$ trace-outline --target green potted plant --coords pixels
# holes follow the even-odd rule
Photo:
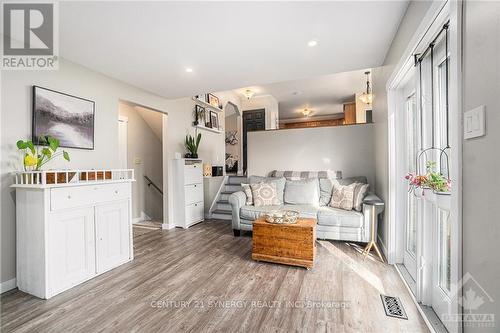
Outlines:
[[[199,134],[195,136],[197,137],[194,137],[188,134],[185,139],[185,146],[188,152],[185,156],[187,158],[198,158],[198,150],[201,139],[201,133],[197,133]]]
[[[58,139],[50,136],[46,136],[44,137],[40,137],[39,141],[42,146],[35,146],[31,140],[21,140],[17,141],[16,145],[18,149],[24,152],[23,165],[25,171],[37,171],[41,170],[41,167],[50,161],[57,157],[62,155],[65,160],[70,161],[69,153],[65,151],[57,151],[60,143]]]

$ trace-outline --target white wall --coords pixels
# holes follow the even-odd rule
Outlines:
[[[71,156],[71,162],[58,161],[47,165],[47,168],[119,168],[118,141],[118,104],[121,99],[158,110],[168,112],[168,117],[163,119],[164,126],[163,140],[168,143],[165,145],[164,164],[169,165],[176,152],[184,154],[184,138],[187,133],[194,134],[193,119],[194,102],[189,98],[169,100],[95,72],[84,67],[61,59],[59,69],[55,71],[1,71],[1,110],[0,114],[1,140],[0,144],[1,150],[0,176],[1,186],[0,232],[1,266],[0,282],[5,283],[15,278],[15,191],[9,187],[13,182],[9,172],[22,169],[22,160],[15,146],[17,140],[31,137],[31,95],[32,85],[38,85],[93,100],[96,106],[95,125],[95,150],[68,149]],[[224,135],[203,131],[199,155],[203,160],[224,165]],[[167,198],[171,199],[174,194],[169,185],[169,178],[164,176],[163,189],[167,188]],[[163,208],[171,217],[171,201]],[[221,120],[225,119],[222,113]]]
[[[500,132],[498,128],[500,121],[500,2],[466,1],[464,9],[463,64],[463,110],[467,111],[480,105],[486,105],[486,136],[476,139],[464,140],[463,145],[463,273],[469,272],[494,300],[494,304],[485,299],[485,303],[479,307],[474,313],[495,314],[496,328],[484,328],[466,327],[464,332],[498,332],[500,325],[500,257],[497,244],[500,238],[500,210],[499,199],[500,179],[497,174],[500,169]]]
[[[261,96],[255,96],[250,99],[242,98],[241,100],[242,110],[244,111],[260,109],[265,109],[266,120],[265,124],[266,130],[271,129],[276,129],[276,124],[278,123],[279,119],[278,101],[274,97],[270,95],[265,95]]]
[[[152,187],[148,187],[144,176],[148,176],[158,187],[162,188],[163,171],[162,164],[162,143],[134,106],[121,102],[119,104],[119,114],[128,118],[127,127],[127,167],[135,170],[135,175],[136,181],[132,185],[132,212],[133,218],[140,218],[143,212],[154,220],[163,220],[162,196],[157,190]],[[151,113],[151,117],[161,124],[162,113],[153,111],[141,111]],[[140,160],[139,164],[135,163],[136,159]]]
[[[372,187],[375,181],[375,161],[373,145],[374,137],[374,127],[370,124],[365,125],[359,125],[313,128],[275,130],[277,131],[261,131],[248,133],[248,175],[265,175],[274,170],[316,171],[329,170],[341,170],[344,177],[355,176],[366,176]]]
[[[386,84],[388,80],[398,63],[402,55],[430,6],[432,2],[424,1],[412,1],[409,5],[402,21],[384,61],[383,66],[376,68],[372,70],[373,88],[374,97],[373,104],[374,138],[375,160],[375,167],[376,171],[375,180],[375,186],[377,194],[385,201],[386,207],[382,216],[383,221],[379,225],[378,233],[384,244],[387,244],[387,230],[386,225],[387,221],[386,214],[389,210],[388,196],[389,190],[388,157],[388,125],[387,113],[388,115]]]

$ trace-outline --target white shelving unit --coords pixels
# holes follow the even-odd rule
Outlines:
[[[223,110],[217,107],[215,107],[208,103],[204,101],[200,100],[195,97],[192,97],[192,100],[196,102],[196,104],[197,104],[203,107],[220,113],[220,112],[224,111]]]
[[[199,124],[194,127],[205,130],[216,133],[220,134],[221,132],[222,134],[222,131],[218,129],[210,128],[206,127],[202,125]]]
[[[220,117],[222,116],[220,114],[223,110],[217,107],[215,107],[204,101],[200,100],[195,97],[192,97],[192,100],[198,105],[210,111],[214,111],[218,113],[219,115],[219,122],[221,121]],[[223,133],[223,130],[214,128],[210,128],[203,125],[203,124],[199,124],[194,126],[197,128],[219,134]]]

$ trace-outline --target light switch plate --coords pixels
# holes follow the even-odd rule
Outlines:
[[[142,159],[139,157],[135,157],[134,160],[134,164],[138,165],[142,164]]]
[[[485,106],[483,105],[468,111],[464,113],[464,139],[470,139],[483,136],[485,135]]]

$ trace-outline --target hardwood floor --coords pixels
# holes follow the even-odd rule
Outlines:
[[[369,258],[363,259],[356,246],[340,242],[317,241],[317,259],[314,269],[308,271],[302,268],[251,261],[251,237],[247,234],[238,238],[233,237],[230,224],[226,221],[210,221],[194,226],[187,230],[177,229],[166,231],[138,228],[134,230],[135,260],[48,300],[42,300],[16,290],[1,295],[1,332],[94,332],[98,331],[173,332],[198,332],[215,331],[238,332],[289,332],[293,331],[322,332],[429,332],[393,267]],[[400,297],[408,314],[408,320],[386,317],[380,298],[380,293]]]

